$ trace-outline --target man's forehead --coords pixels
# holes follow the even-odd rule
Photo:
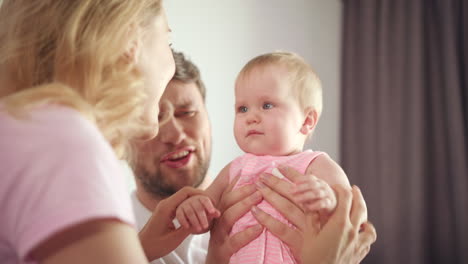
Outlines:
[[[166,101],[166,103],[170,103],[173,107],[178,108],[201,104],[203,103],[200,93],[195,83],[183,83],[179,81],[171,81],[161,99],[161,102]]]

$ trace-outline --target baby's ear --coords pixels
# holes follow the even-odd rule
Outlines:
[[[305,135],[309,135],[310,132],[312,132],[316,125],[318,121],[319,116],[317,112],[314,108],[310,107],[305,110],[305,116],[303,124],[300,130],[301,133]]]

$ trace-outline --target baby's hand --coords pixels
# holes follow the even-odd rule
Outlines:
[[[332,189],[327,182],[312,175],[304,175],[304,176],[297,178],[295,182],[296,186],[293,190],[293,196],[296,202],[302,205],[304,211],[313,212],[315,211],[320,213],[321,218],[328,218],[332,214],[336,207],[337,203],[336,195]]]
[[[196,195],[187,199],[178,206],[176,210],[176,218],[181,225],[185,228],[189,229],[193,229],[193,233],[197,233],[197,234],[206,232],[209,228],[211,224],[212,219],[216,218],[220,216],[220,212],[214,206],[212,202],[208,196],[202,195]]]

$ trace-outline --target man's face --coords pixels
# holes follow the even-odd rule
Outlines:
[[[160,103],[160,115],[163,119],[157,137],[150,141],[142,142],[137,148],[137,159],[135,163],[135,174],[136,178],[146,191],[159,198],[166,198],[185,186],[196,187],[202,183],[208,169],[211,155],[211,130],[207,112],[201,95],[195,83],[185,83],[178,81],[171,81],[162,96]]]

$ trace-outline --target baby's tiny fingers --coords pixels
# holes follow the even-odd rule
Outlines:
[[[296,178],[294,182],[296,184],[302,183],[304,182],[308,182],[317,181],[320,179],[314,175],[310,174],[312,175],[301,175],[301,176]]]
[[[203,228],[207,228],[209,226],[208,221],[207,214],[205,210],[204,204],[203,204],[201,199],[198,199],[196,203],[194,205],[194,209],[197,214],[198,219],[200,223]]]
[[[210,224],[212,220],[220,217],[221,215],[220,211],[217,210],[216,213],[212,214],[208,214],[207,217],[208,217],[208,221]]]
[[[221,215],[220,211],[216,208],[208,197],[203,197],[203,199],[200,199],[200,201],[203,205],[206,210],[207,213],[210,217],[210,219],[219,217]]]
[[[189,229],[190,227],[190,225],[188,221],[182,208],[179,207],[176,211],[176,218],[178,221],[184,228]]]
[[[311,191],[307,191],[307,192],[300,193],[298,194],[294,194],[294,196],[293,196],[296,203],[307,203],[315,201],[319,199],[315,193],[316,192]]]
[[[324,188],[320,188],[322,189],[317,189],[312,191],[315,193],[316,198],[320,198],[319,199],[323,198],[327,198],[328,197],[328,193]]]
[[[208,197],[201,197],[199,200],[200,202],[204,207],[208,213],[212,214],[216,213],[217,209],[214,206],[211,201]]]
[[[312,181],[301,182],[295,185],[295,188],[293,189],[293,193],[299,193],[315,189],[322,188],[323,186],[321,183],[315,180],[310,180]]]
[[[221,216],[221,212],[220,211],[216,209],[212,214],[211,212],[209,216],[210,218],[211,219],[217,218]]]
[[[308,203],[304,203],[303,207],[307,210],[305,211],[312,211],[310,212],[317,211],[325,209],[329,209],[328,208],[331,202],[329,199],[319,199]]]
[[[201,225],[199,221],[196,213],[193,209],[193,208],[188,206],[183,208],[186,217],[190,223],[190,225],[196,229],[197,231],[201,231]]]

